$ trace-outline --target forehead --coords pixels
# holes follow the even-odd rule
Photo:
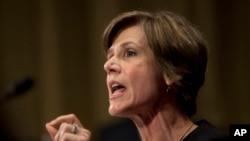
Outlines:
[[[119,46],[136,45],[139,46],[147,46],[147,39],[145,33],[143,29],[140,25],[132,25],[134,26],[130,26],[120,31],[116,36],[113,41],[113,42],[109,48],[108,51],[111,50],[116,47]]]

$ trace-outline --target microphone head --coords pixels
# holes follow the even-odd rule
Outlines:
[[[23,77],[15,82],[15,83],[9,86],[5,94],[5,99],[9,99],[13,97],[19,96],[23,94],[27,91],[31,89],[33,87],[34,83],[33,79],[30,77],[26,77],[28,76],[24,77]]]

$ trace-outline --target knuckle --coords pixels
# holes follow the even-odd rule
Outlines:
[[[88,130],[86,131],[88,132],[86,132],[89,137],[90,137],[92,133]]]
[[[89,130],[85,130],[84,135],[87,137],[85,138],[90,138],[91,136],[91,132]]]
[[[77,116],[73,113],[69,114],[70,117],[75,118]]]

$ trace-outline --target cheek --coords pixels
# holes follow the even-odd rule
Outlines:
[[[158,92],[157,80],[156,76],[156,72],[150,70],[149,68],[145,67],[139,67],[134,71],[128,72],[128,74],[131,86],[130,86],[132,90],[132,95],[136,103],[152,101],[157,98]]]

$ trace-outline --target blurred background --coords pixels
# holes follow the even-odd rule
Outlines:
[[[102,66],[106,57],[102,54],[101,45],[101,38],[103,30],[110,20],[115,17],[118,13],[131,10],[147,10],[151,11],[168,10],[176,12],[184,16],[201,30],[208,42],[209,48],[209,60],[207,76],[205,84],[201,91],[197,101],[198,113],[194,116],[194,120],[204,118],[227,133],[230,123],[250,123],[250,88],[249,83],[250,61],[250,15],[250,1],[242,0],[131,0],[8,0],[0,0],[0,94],[1,98],[5,97],[9,87],[22,77],[30,77],[34,82],[33,87],[24,94],[8,100],[1,100],[0,107],[0,140],[7,140],[7,137],[11,137],[10,141],[47,141],[47,133],[45,129],[45,124],[61,114],[75,113],[86,127],[92,131],[94,141],[100,140],[100,130],[108,125],[119,122],[118,118],[110,117],[108,113],[108,96],[105,83],[105,73]]]

